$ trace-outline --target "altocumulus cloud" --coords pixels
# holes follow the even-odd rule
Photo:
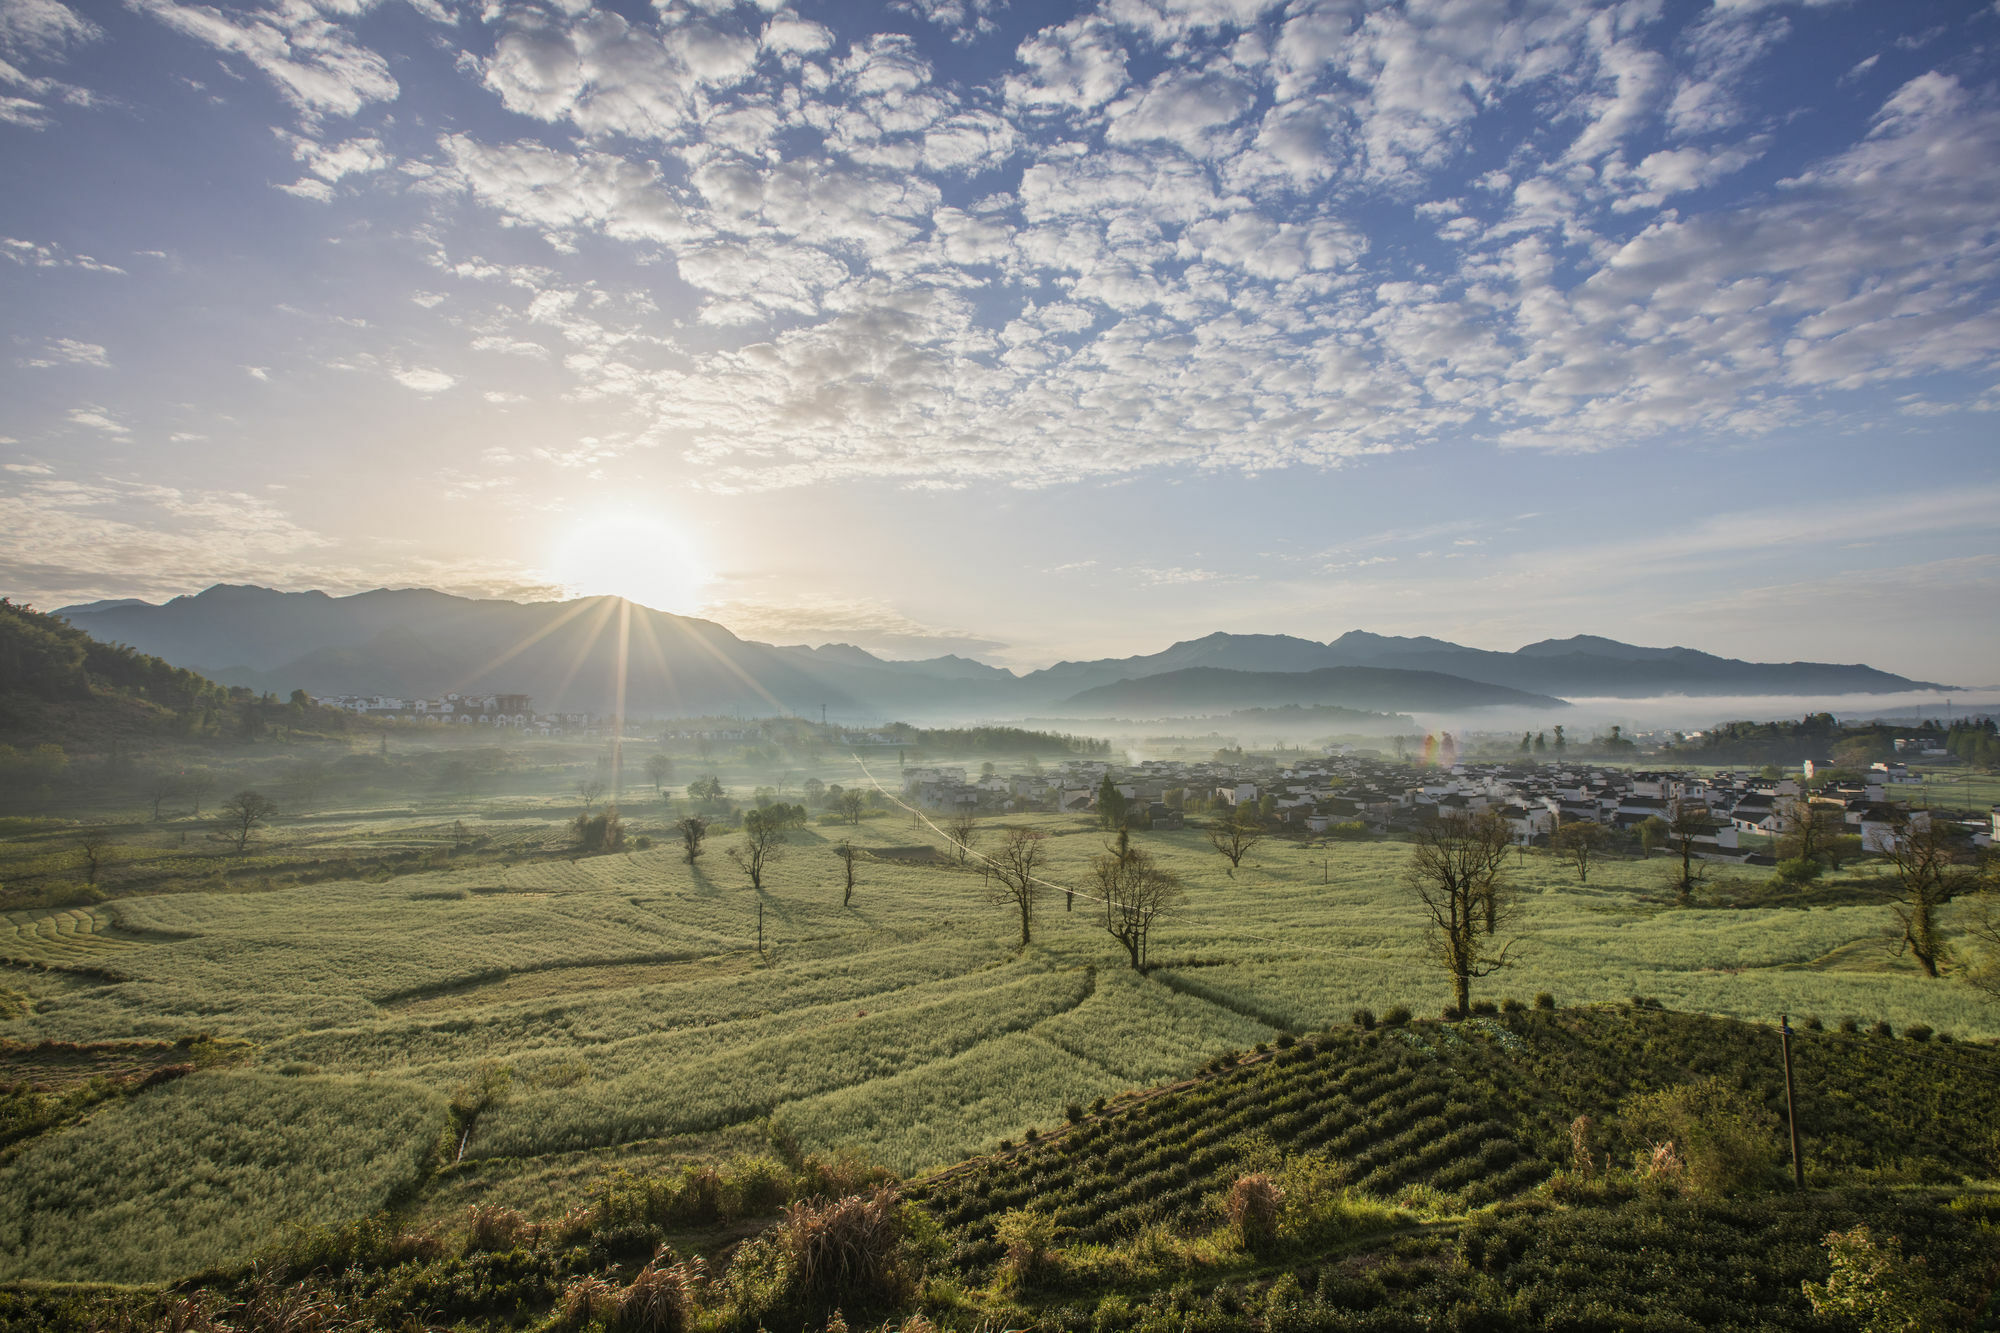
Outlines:
[[[335,208],[398,197],[430,215],[397,239],[427,259],[450,292],[423,297],[435,337],[546,360],[590,419],[593,456],[667,447],[713,488],[759,488],[869,475],[940,487],[987,479],[1031,485],[1140,470],[1315,468],[1468,436],[1522,449],[1601,450],[1698,433],[1741,439],[1823,418],[1840,394],[1902,384],[1992,375],[2000,349],[1993,255],[2000,242],[2000,110],[1976,60],[1907,66],[1892,80],[1860,50],[1828,62],[1807,39],[1811,4],[1389,3],[1379,0],[1103,0],[1030,32],[979,0],[911,2],[911,33],[772,3],[616,13],[577,2],[422,8],[450,50],[450,118],[412,114],[410,31],[365,0],[212,5],[128,0],[130,9],[254,72],[284,103],[282,190]],[[99,34],[53,0],[4,0],[14,43],[56,53]],[[457,375],[410,366],[389,373],[420,394],[454,388]],[[1865,111],[1849,123],[1800,113],[1836,94]],[[19,265],[77,262],[32,242],[6,242]],[[494,404],[514,391],[495,381],[472,385]]]

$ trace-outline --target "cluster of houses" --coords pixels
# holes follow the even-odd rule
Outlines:
[[[372,695],[342,695],[312,696],[316,705],[356,713],[373,718],[433,725],[480,726],[542,736],[593,736],[608,732],[609,720],[588,712],[535,713],[529,695],[508,693],[478,694],[451,692],[437,698],[407,698]]]
[[[1180,828],[1184,811],[1197,797],[1210,809],[1253,804],[1275,821],[1319,836],[1342,828],[1391,835],[1449,811],[1496,811],[1522,845],[1543,844],[1560,825],[1585,821],[1626,832],[1654,818],[1671,823],[1682,804],[1697,803],[1708,811],[1707,831],[1695,837],[1697,854],[1711,860],[1765,862],[1771,858],[1743,843],[1742,834],[1781,836],[1803,790],[1799,782],[1728,773],[1637,772],[1575,765],[1463,764],[1424,770],[1367,758],[1331,756],[1278,765],[1151,761],[1117,768],[1100,762],[1073,762],[1030,775],[969,777],[963,767],[912,768],[903,773],[906,800],[932,810],[1001,814],[1029,810],[1087,813],[1095,810],[1107,775],[1136,823],[1159,829]],[[1881,850],[1893,836],[1891,786],[1914,780],[1902,764],[1878,765],[1862,780],[1821,787],[1810,800],[1833,814],[1870,850]],[[2000,806],[1974,837],[1985,846],[2000,836]]]

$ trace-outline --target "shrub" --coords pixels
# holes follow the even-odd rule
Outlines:
[[[1091,1106],[1091,1110],[1095,1113],[1102,1113],[1108,1104],[1107,1098],[1101,1095],[1092,1101]]]
[[[1012,1139],[1004,1138],[999,1141],[996,1149],[1001,1153],[1009,1153],[1014,1149],[1015,1145]]]
[[[638,850],[650,850],[653,844],[653,841],[650,835],[640,835],[634,841],[634,847]]]
[[[1064,1109],[1065,1118],[1072,1124],[1080,1122],[1084,1115],[1084,1109],[1080,1104],[1072,1102],[1066,1105]]]
[[[1370,1009],[1360,1007],[1353,1012],[1352,1021],[1355,1026],[1365,1030],[1372,1029],[1376,1023],[1376,1017]]]
[[[1534,1001],[1534,1007],[1538,1010],[1552,1010],[1556,1008],[1555,998],[1552,993],[1544,991],[1537,994]]]
[[[1501,1007],[1502,1012],[1511,1014],[1525,1012],[1526,1006],[1519,1000],[1512,997],[1507,997],[1502,1000]]]
[[[1015,1209],[1003,1214],[995,1223],[995,1238],[1005,1251],[1003,1272],[1016,1283],[1031,1283],[1043,1275],[1049,1265],[1050,1253],[1057,1239],[1058,1229],[1052,1216],[1032,1209]]]
[[[1845,1232],[1828,1232],[1822,1243],[1827,1252],[1830,1272],[1826,1283],[1803,1283],[1803,1290],[1816,1315],[1859,1327],[1867,1332],[1945,1327],[1950,1313],[1936,1296],[1923,1259],[1905,1259],[1897,1236],[1877,1237],[1865,1223]]]
[[[1260,1172],[1237,1178],[1225,1198],[1224,1210],[1242,1248],[1253,1253],[1266,1253],[1276,1243],[1279,1213],[1284,1192],[1270,1175]]]
[[[830,1202],[805,1202],[792,1205],[772,1231],[787,1260],[788,1304],[819,1312],[847,1304],[890,1305],[905,1296],[912,1285],[903,1250],[904,1223],[895,1190],[885,1186]]]
[[[1029,1126],[1024,1133],[1024,1139],[1026,1143],[1031,1144],[1038,1142],[1040,1136],[1037,1127]]]
[[[513,1209],[490,1205],[474,1205],[467,1213],[468,1234],[465,1248],[467,1253],[509,1251],[526,1241],[531,1243],[538,1232],[521,1213]]]
[[[1631,1130],[1654,1141],[1641,1154],[1640,1175],[1700,1195],[1720,1196],[1736,1192],[1769,1175],[1777,1164],[1778,1123],[1770,1112],[1718,1078],[1712,1078],[1627,1098],[1620,1111]]]
[[[1398,1005],[1393,1007],[1382,1016],[1382,1024],[1389,1027],[1400,1027],[1409,1023],[1413,1016],[1411,1010],[1406,1006]]]
[[[1802,1028],[1807,1031],[1823,1031],[1823,1022],[1818,1015],[1809,1014],[1802,1019]]]
[[[1871,1028],[1871,1035],[1883,1038],[1890,1038],[1894,1036],[1894,1028],[1888,1020],[1878,1020]]]
[[[587,1276],[572,1281],[564,1289],[556,1311],[555,1327],[565,1329],[582,1329],[597,1321],[616,1314],[619,1303],[619,1293],[609,1282],[598,1276]]]
[[[1492,1000],[1479,1000],[1473,1002],[1471,1006],[1471,1013],[1479,1015],[1494,1015],[1499,1012],[1498,1007]]]
[[[1858,1020],[1850,1016],[1839,1019],[1838,1029],[1842,1034],[1856,1034],[1859,1030]]]
[[[1906,1027],[1904,1034],[1907,1039],[1917,1042],[1927,1042],[1931,1040],[1935,1031],[1927,1025],[1919,1023]]]
[[[1297,1040],[1290,1032],[1280,1033],[1275,1043],[1278,1050],[1289,1050],[1295,1046]]]
[[[1813,859],[1800,857],[1780,861],[1776,868],[1776,878],[1787,886],[1802,887],[1818,879],[1823,872],[1823,868],[1819,862]]]
[[[620,1333],[682,1333],[690,1324],[691,1288],[699,1284],[701,1260],[697,1258],[689,1265],[673,1263],[672,1250],[664,1249],[634,1277],[632,1282],[618,1298],[613,1324]]]
[[[1456,1007],[1448,1006],[1441,1011],[1442,1020],[1449,1022],[1455,1022],[1460,1020],[1466,1015]]]

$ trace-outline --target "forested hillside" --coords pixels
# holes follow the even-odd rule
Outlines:
[[[287,701],[224,685],[122,644],[100,642],[61,618],[0,597],[0,746],[27,747],[54,744],[69,750],[117,747],[154,739],[251,739],[280,722],[295,731],[339,733],[357,724],[347,715],[313,706],[300,692]]]

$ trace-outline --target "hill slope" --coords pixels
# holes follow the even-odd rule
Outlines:
[[[910,1184],[903,1210],[854,1164],[795,1158],[645,1178],[610,1175],[590,1206],[538,1224],[504,1209],[475,1209],[466,1231],[402,1231],[389,1218],[290,1238],[254,1269],[206,1277],[194,1290],[248,1320],[272,1301],[314,1302],[319,1315],[499,1330],[554,1314],[562,1327],[823,1330],[922,1312],[911,1328],[1138,1329],[1836,1330],[1852,1326],[1814,1312],[1802,1286],[1828,1279],[1827,1234],[1865,1224],[1924,1260],[1929,1303],[1916,1327],[1999,1328],[1996,1197],[1972,1183],[1995,1176],[1989,1095],[2000,1065],[1993,1051],[1813,1031],[1798,1034],[1795,1071],[1809,1188],[1794,1191],[1783,1168],[1783,1083],[1772,1030],[1738,1021],[1626,1007],[1518,1012],[1459,1024],[1336,1030],[1151,1093],[1123,1095],[1072,1125]],[[0,1330],[46,1326],[125,1328],[174,1315],[179,1294],[38,1287],[0,1291]],[[1642,1097],[1698,1084],[1728,1107],[1677,1131],[1648,1123]],[[1741,1169],[1724,1189],[1691,1174],[1724,1140]],[[1269,1199],[1268,1225],[1230,1219],[1230,1194]]]

